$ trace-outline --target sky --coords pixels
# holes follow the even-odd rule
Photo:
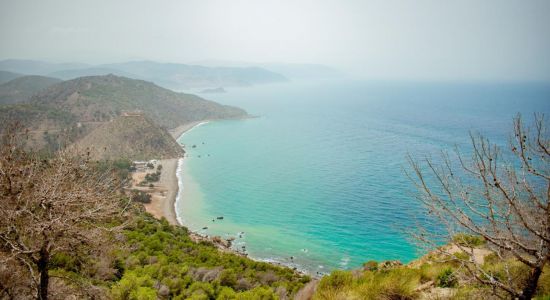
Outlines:
[[[550,81],[550,0],[400,0],[371,1],[367,0],[319,0],[313,1],[291,0],[270,1],[250,0],[213,1],[209,0],[160,0],[154,1],[132,0],[12,0],[0,0],[0,59],[34,59],[59,62],[107,63],[134,60],[151,60],[165,62],[188,63],[206,60],[263,63],[314,63],[332,66],[359,78],[376,79],[451,80],[525,80]]]

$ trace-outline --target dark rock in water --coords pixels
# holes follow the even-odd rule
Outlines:
[[[222,220],[225,218],[222,216],[218,216],[217,218],[218,220]]]
[[[193,144],[192,148],[196,148],[198,146],[194,145]]]

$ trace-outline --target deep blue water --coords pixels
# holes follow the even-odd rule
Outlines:
[[[414,230],[418,218],[422,219],[423,208],[414,197],[416,190],[403,171],[409,167],[406,160],[407,153],[419,159],[427,155],[436,155],[457,145],[467,150],[469,145],[469,131],[479,131],[493,141],[504,145],[511,133],[513,118],[520,112],[528,122],[535,112],[550,114],[550,85],[538,84],[437,83],[337,82],[317,82],[274,85],[229,90],[228,94],[202,95],[208,99],[241,107],[259,118],[245,120],[212,122],[194,129],[183,136],[179,142],[188,145],[196,144],[197,148],[188,148],[187,171],[197,184],[201,195],[200,204],[195,204],[192,217],[183,207],[179,212],[194,230],[209,225],[205,233],[237,236],[237,232],[245,231],[244,237],[236,239],[236,248],[244,245],[251,256],[296,265],[314,272],[340,268],[354,268],[369,260],[397,259],[406,262],[422,254],[415,249],[406,231]],[[212,217],[224,215],[224,220],[212,223]]]

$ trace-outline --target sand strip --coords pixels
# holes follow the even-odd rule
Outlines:
[[[177,173],[178,162],[180,158],[174,158],[172,159],[165,159],[160,162],[163,166],[161,176],[158,185],[162,192],[162,196],[155,197],[154,195],[151,203],[146,205],[145,206],[147,211],[158,218],[165,217],[171,225],[181,225],[177,220],[177,215],[175,209],[175,204],[179,188],[179,183],[176,171]],[[177,140],[181,135],[194,127],[208,121],[200,121],[192,122],[178,126],[179,127],[169,130],[169,131],[173,138]]]
[[[177,140],[182,134],[196,126],[202,123],[207,122],[209,121],[207,120],[203,120],[201,121],[196,121],[184,124],[177,127],[169,130],[169,132],[172,136],[173,138]]]

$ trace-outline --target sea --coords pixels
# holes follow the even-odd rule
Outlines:
[[[279,263],[300,269],[314,275],[324,274],[336,269],[355,269],[370,260],[399,260],[406,263],[423,255],[424,251],[410,235],[427,224],[426,210],[417,199],[418,191],[406,173],[411,170],[407,156],[417,160],[440,157],[441,151],[452,151],[457,147],[467,153],[471,150],[470,134],[480,134],[502,147],[506,147],[513,129],[513,120],[519,113],[528,125],[537,113],[543,113],[550,119],[550,84],[540,83],[482,82],[415,82],[347,81],[296,82],[227,89],[228,93],[200,95],[205,98],[224,104],[241,107],[256,117],[242,120],[214,121],[202,124],[182,135],[178,140],[185,148],[187,155],[178,169],[181,189],[187,192],[177,200],[176,207],[180,221],[192,230],[205,235],[234,238],[233,248],[259,260]]]

